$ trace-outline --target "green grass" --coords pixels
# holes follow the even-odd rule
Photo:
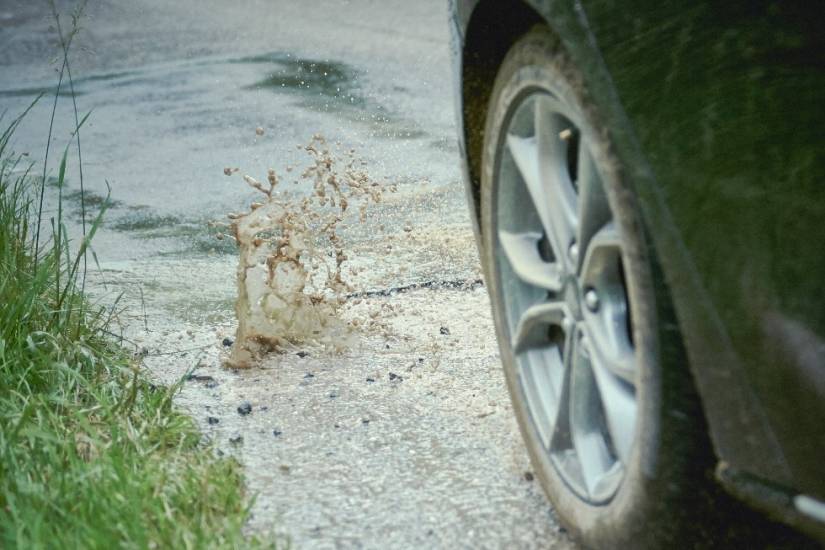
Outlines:
[[[90,304],[77,281],[87,246],[101,222],[105,204],[78,246],[80,250],[72,256],[62,217],[62,201],[55,220],[38,220],[38,196],[41,190],[17,157],[7,149],[18,118],[0,138],[0,547],[5,548],[153,548],[248,547],[261,545],[260,541],[243,537],[242,529],[249,510],[239,465],[234,460],[218,458],[202,441],[192,420],[174,409],[171,398],[179,388],[154,386],[142,373],[139,361],[107,337],[107,312]],[[63,152],[56,186],[45,189],[62,197],[68,156]]]

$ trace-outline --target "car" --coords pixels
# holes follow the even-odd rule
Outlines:
[[[825,83],[825,4],[794,2],[618,2],[598,0],[453,0],[450,5],[460,148],[466,188],[507,385],[531,463],[560,520],[581,543],[593,548],[740,547],[752,544],[796,548],[825,542],[825,110],[821,101]]]

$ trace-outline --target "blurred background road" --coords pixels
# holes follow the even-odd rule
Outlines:
[[[344,141],[368,160],[373,177],[411,183],[428,180],[438,185],[455,187],[459,176],[455,160],[451,69],[449,63],[446,6],[436,2],[400,3],[393,7],[384,2],[296,2],[196,0],[175,1],[143,0],[136,2],[90,1],[71,55],[80,112],[95,111],[82,132],[85,177],[92,192],[106,194],[105,180],[111,184],[115,207],[109,219],[139,222],[131,225],[151,225],[152,218],[172,224],[196,224],[249,202],[243,184],[230,185],[221,170],[228,165],[262,178],[270,167],[280,170],[306,156],[295,149],[318,132],[331,141]],[[57,79],[58,51],[46,2],[5,0],[0,9],[0,105],[12,114],[25,107],[36,91],[52,91]],[[109,259],[130,258],[144,251],[173,250],[176,243],[160,243],[118,234],[115,244],[103,236],[96,248]],[[52,99],[46,97],[30,115],[17,145],[37,156],[44,148]],[[71,101],[60,102],[53,145],[62,150],[72,128]],[[455,213],[458,222],[466,218],[461,208]],[[64,30],[71,25],[68,17],[61,18]],[[255,128],[264,128],[264,136],[255,135]],[[62,9],[74,5],[62,0]]]

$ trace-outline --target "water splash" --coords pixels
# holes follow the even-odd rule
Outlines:
[[[355,325],[345,321],[341,314],[352,288],[342,277],[342,266],[349,259],[337,230],[347,215],[357,209],[360,221],[364,222],[369,205],[379,203],[386,187],[369,177],[360,167],[362,163],[353,150],[343,153],[330,147],[322,136],[316,135],[304,148],[312,161],[294,182],[308,189],[304,194],[278,191],[280,180],[274,170],[269,170],[266,184],[246,174],[243,179],[251,187],[263,195],[263,201],[252,203],[248,212],[229,214],[229,228],[239,248],[237,275],[238,296],[235,309],[238,320],[237,334],[231,355],[226,362],[227,366],[241,368],[252,366],[265,353],[282,350],[291,345],[318,345],[335,352],[353,344]],[[226,175],[232,175],[237,169],[225,169]]]

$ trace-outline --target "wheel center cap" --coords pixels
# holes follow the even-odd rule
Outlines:
[[[566,282],[565,287],[563,292],[564,300],[572,316],[577,320],[582,320],[581,294],[578,282],[575,277],[570,277]]]

